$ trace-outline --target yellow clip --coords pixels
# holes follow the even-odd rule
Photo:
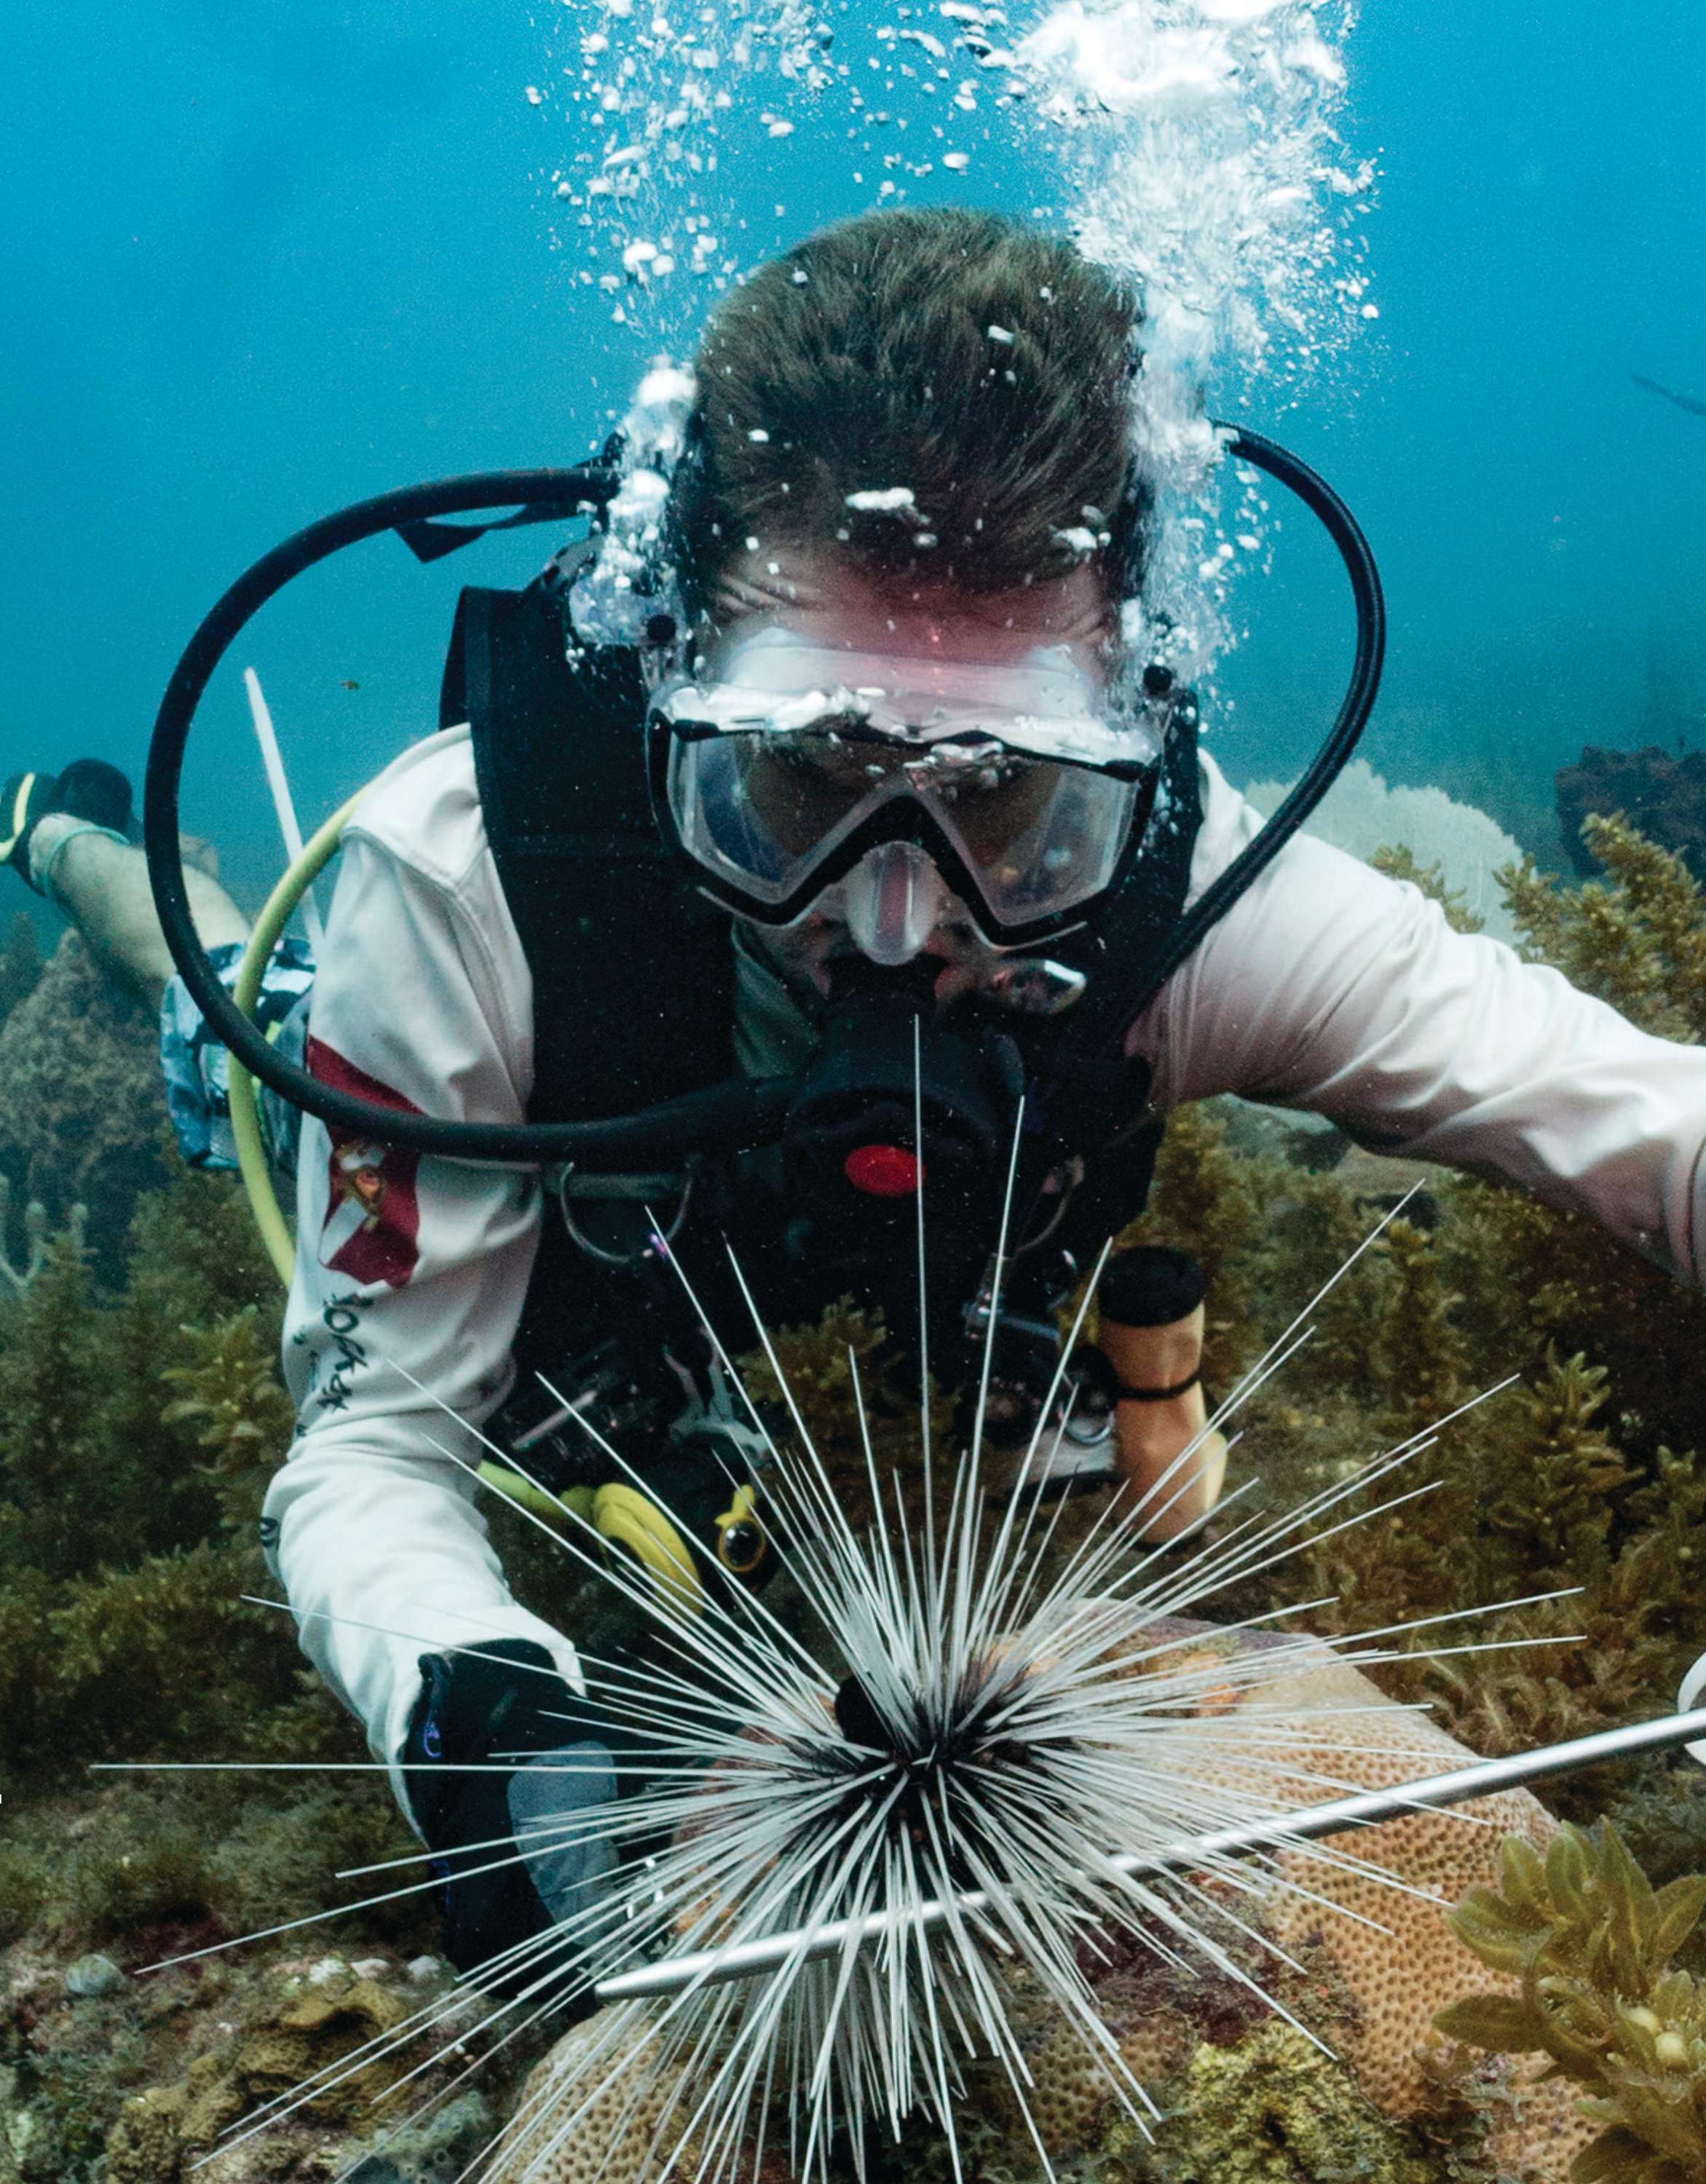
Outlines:
[[[612,1483],[599,1487],[594,1499],[592,1520],[599,1535],[612,1546],[627,1552],[639,1563],[660,1590],[672,1596],[679,1607],[695,1615],[704,1607],[704,1592],[689,1551],[677,1531],[658,1505],[631,1485]]]
[[[768,1550],[768,1541],[756,1515],[756,1495],[750,1484],[737,1487],[731,1507],[716,1518],[716,1552],[722,1564],[737,1576],[748,1576],[758,1568]]]

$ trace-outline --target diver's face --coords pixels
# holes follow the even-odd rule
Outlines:
[[[1064,577],[995,593],[970,593],[946,584],[880,583],[828,549],[766,547],[744,554],[724,572],[710,605],[719,637],[757,616],[817,644],[865,653],[1017,665],[1041,648],[1066,647],[1096,688],[1107,688],[1118,616],[1101,571],[1087,563]],[[830,907],[813,910],[785,929],[745,923],[748,939],[789,983],[828,993],[829,963],[854,949],[845,920]],[[923,953],[941,963],[934,993],[943,1005],[978,988],[1001,959],[980,936],[966,907],[951,894]]]

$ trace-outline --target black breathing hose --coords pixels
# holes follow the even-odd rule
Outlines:
[[[235,1005],[200,944],[192,918],[180,844],[181,783],[188,733],[208,682],[237,636],[263,605],[296,577],[346,548],[393,530],[457,513],[519,506],[528,521],[563,520],[603,506],[616,488],[615,469],[601,462],[571,470],[538,469],[476,475],[402,488],[357,504],[298,531],[244,572],[204,617],[177,663],[157,715],[144,779],[144,841],[155,905],[166,942],[187,988],[214,1033],[251,1074],[337,1132],[462,1159],[541,1164],[571,1160],[593,1167],[639,1163],[701,1148],[736,1149],[778,1134],[790,1096],[793,1079],[737,1080],[609,1120],[521,1126],[453,1123],[403,1114],[336,1090],[279,1055],[256,1025]]]
[[[444,515],[515,506],[521,512],[500,526],[569,517],[602,508],[616,489],[616,467],[603,461],[570,470],[539,469],[479,474],[403,488],[355,504],[300,530],[258,561],[228,589],[198,627],[176,666],[157,714],[144,779],[144,841],[156,908],[170,951],[187,989],[215,1035],[252,1075],[336,1132],[462,1160],[544,1165],[568,1160],[596,1169],[640,1165],[700,1150],[733,1150],[778,1137],[797,1083],[794,1078],[733,1080],[620,1117],[568,1123],[507,1125],[447,1122],[397,1112],[336,1090],[280,1055],[226,992],[199,941],[192,918],[180,844],[181,782],[190,728],[209,681],[237,635],[265,604],[296,577],[342,549],[392,530],[402,532],[424,560],[418,529]],[[1332,730],[1297,785],[1257,836],[1195,905],[1120,1018],[1122,1031],[1275,856],[1320,801],[1355,748],[1375,699],[1385,649],[1385,609],[1377,570],[1366,539],[1343,501],[1311,467],[1262,434],[1230,429],[1225,451],[1260,468],[1301,499],[1324,524],[1344,561],[1355,600],[1358,634],[1352,673]]]
[[[1297,783],[1245,850],[1207,889],[1179,925],[1122,1015],[1113,1045],[1122,1049],[1126,1029],[1236,900],[1250,888],[1322,800],[1347,762],[1365,727],[1378,694],[1385,649],[1385,609],[1378,569],[1366,538],[1346,504],[1318,472],[1276,443],[1256,432],[1234,429],[1225,443],[1227,454],[1254,464],[1296,495],[1321,521],[1339,552],[1350,581],[1356,610],[1357,640],[1352,674],[1332,729]]]

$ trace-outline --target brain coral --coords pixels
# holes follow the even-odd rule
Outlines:
[[[636,2042],[623,2053],[600,2057],[593,2070],[586,2069],[609,2021],[597,2016],[572,2030],[536,2068],[524,2085],[499,2159],[487,2184],[661,2184],[664,2178],[695,2176],[700,2160],[690,2142],[672,2160],[668,2158],[690,2110],[683,2082],[661,2080],[650,2074],[645,2045]],[[755,2169],[750,2148],[735,2172],[755,2184],[788,2184],[789,2170],[767,2148]],[[584,2114],[576,2114],[583,2092],[564,2103],[554,2123],[551,2107],[585,2069],[589,2086],[604,2079],[598,2098]]]
[[[1277,1944],[1329,1970],[1349,2014],[1327,2031],[1331,2045],[1374,2107],[1397,2121],[1422,2116],[1434,2108],[1442,2053],[1431,2019],[1450,1999],[1473,1992],[1509,1992],[1511,1983],[1489,1970],[1452,1932],[1442,1911],[1497,1870],[1498,1842],[1508,1834],[1544,1845],[1555,1824],[1530,1792],[1512,1790],[1450,1811],[1423,1812],[1282,1856],[1261,1902],[1262,1926]],[[1301,1807],[1358,1789],[1383,1787],[1460,1766],[1473,1755],[1420,1713],[1386,1701],[1358,1670],[1325,1648],[1263,1691],[1261,1708],[1277,1718],[1259,1769],[1229,1756],[1215,1766],[1193,1765],[1193,1774],[1271,1794],[1272,1768],[1296,1767],[1288,1792]],[[1536,2179],[1559,2179],[1592,2130],[1576,2118],[1569,2090],[1554,2081],[1516,2091],[1489,2148],[1503,2164],[1529,2167]],[[1342,1708],[1333,1750],[1324,1755],[1283,1719]],[[1256,1647],[1280,1641],[1252,1633],[1238,1642]]]

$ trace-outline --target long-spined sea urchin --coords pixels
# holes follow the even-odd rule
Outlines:
[[[953,2102],[973,2060],[1001,2070],[1048,2173],[1007,2002],[1012,1966],[1040,1984],[1140,2126],[1149,2104],[1100,2017],[1084,1964],[1117,1932],[1172,1960],[1206,1962],[1277,2004],[1250,1963],[1285,1960],[1240,1908],[1274,1875],[1225,1853],[1166,1878],[1134,1876],[1118,1860],[1246,1822],[1269,1820],[1339,1787],[1333,1757],[1354,1731],[1341,1705],[1306,1716],[1262,1708],[1261,1693],[1324,1641],[1302,1636],[1228,1658],[1181,1647],[1168,1623],[1356,1516],[1351,1505],[1429,1444],[1419,1435],[1288,1513],[1236,1517],[1181,1552],[1146,1551],[1141,1531],[1192,1479],[1193,1449],[1140,1504],[1115,1502],[1048,1576],[1041,1551],[1057,1522],[1038,1490],[1023,1490],[1061,1407],[1045,1405],[1015,1495],[992,1508],[983,1490],[982,1429],[990,1359],[945,1520],[910,1523],[896,1480],[881,1480],[867,1433],[864,1455],[877,1520],[855,1530],[761,1328],[791,1413],[793,1433],[762,1436],[766,1505],[776,1546],[817,1620],[819,1644],[806,1648],[756,1597],[717,1595],[700,1614],[618,1567],[609,1578],[651,1616],[661,1658],[645,1665],[584,1661],[588,1696],[647,1743],[641,1790],[485,1848],[493,1864],[601,1836],[627,1852],[663,1841],[661,1852],[622,1864],[610,1893],[588,1914],[479,1968],[469,1985],[505,1987],[471,2026],[465,1990],[456,2038],[509,2042],[615,1965],[665,1951],[692,1956],[783,1930],[801,1938],[785,1962],[750,1983],[698,1977],[666,2002],[626,2001],[605,2012],[469,2170],[516,2183],[541,2170],[616,2090],[659,2165],[690,2146],[695,2176],[715,2180],[759,2162],[775,2110],[786,2103],[789,2164],[800,2178],[822,2174],[838,2135],[860,2159],[866,2127],[930,2113],[957,2164]],[[235,2128],[241,2139],[360,2067],[432,2038],[447,2012],[436,2003]],[[1305,1337],[1301,1319],[1216,1416],[1219,1426]],[[1366,1664],[1397,1632],[1372,1632],[1335,1649]],[[1309,1855],[1403,1886],[1337,1844]],[[850,1920],[856,1932],[826,1959],[811,1937]],[[857,1922],[888,1912],[877,1941],[861,1944]],[[566,1537],[566,1552],[595,1563],[590,1544]],[[577,1772],[584,1760],[535,1763]]]

